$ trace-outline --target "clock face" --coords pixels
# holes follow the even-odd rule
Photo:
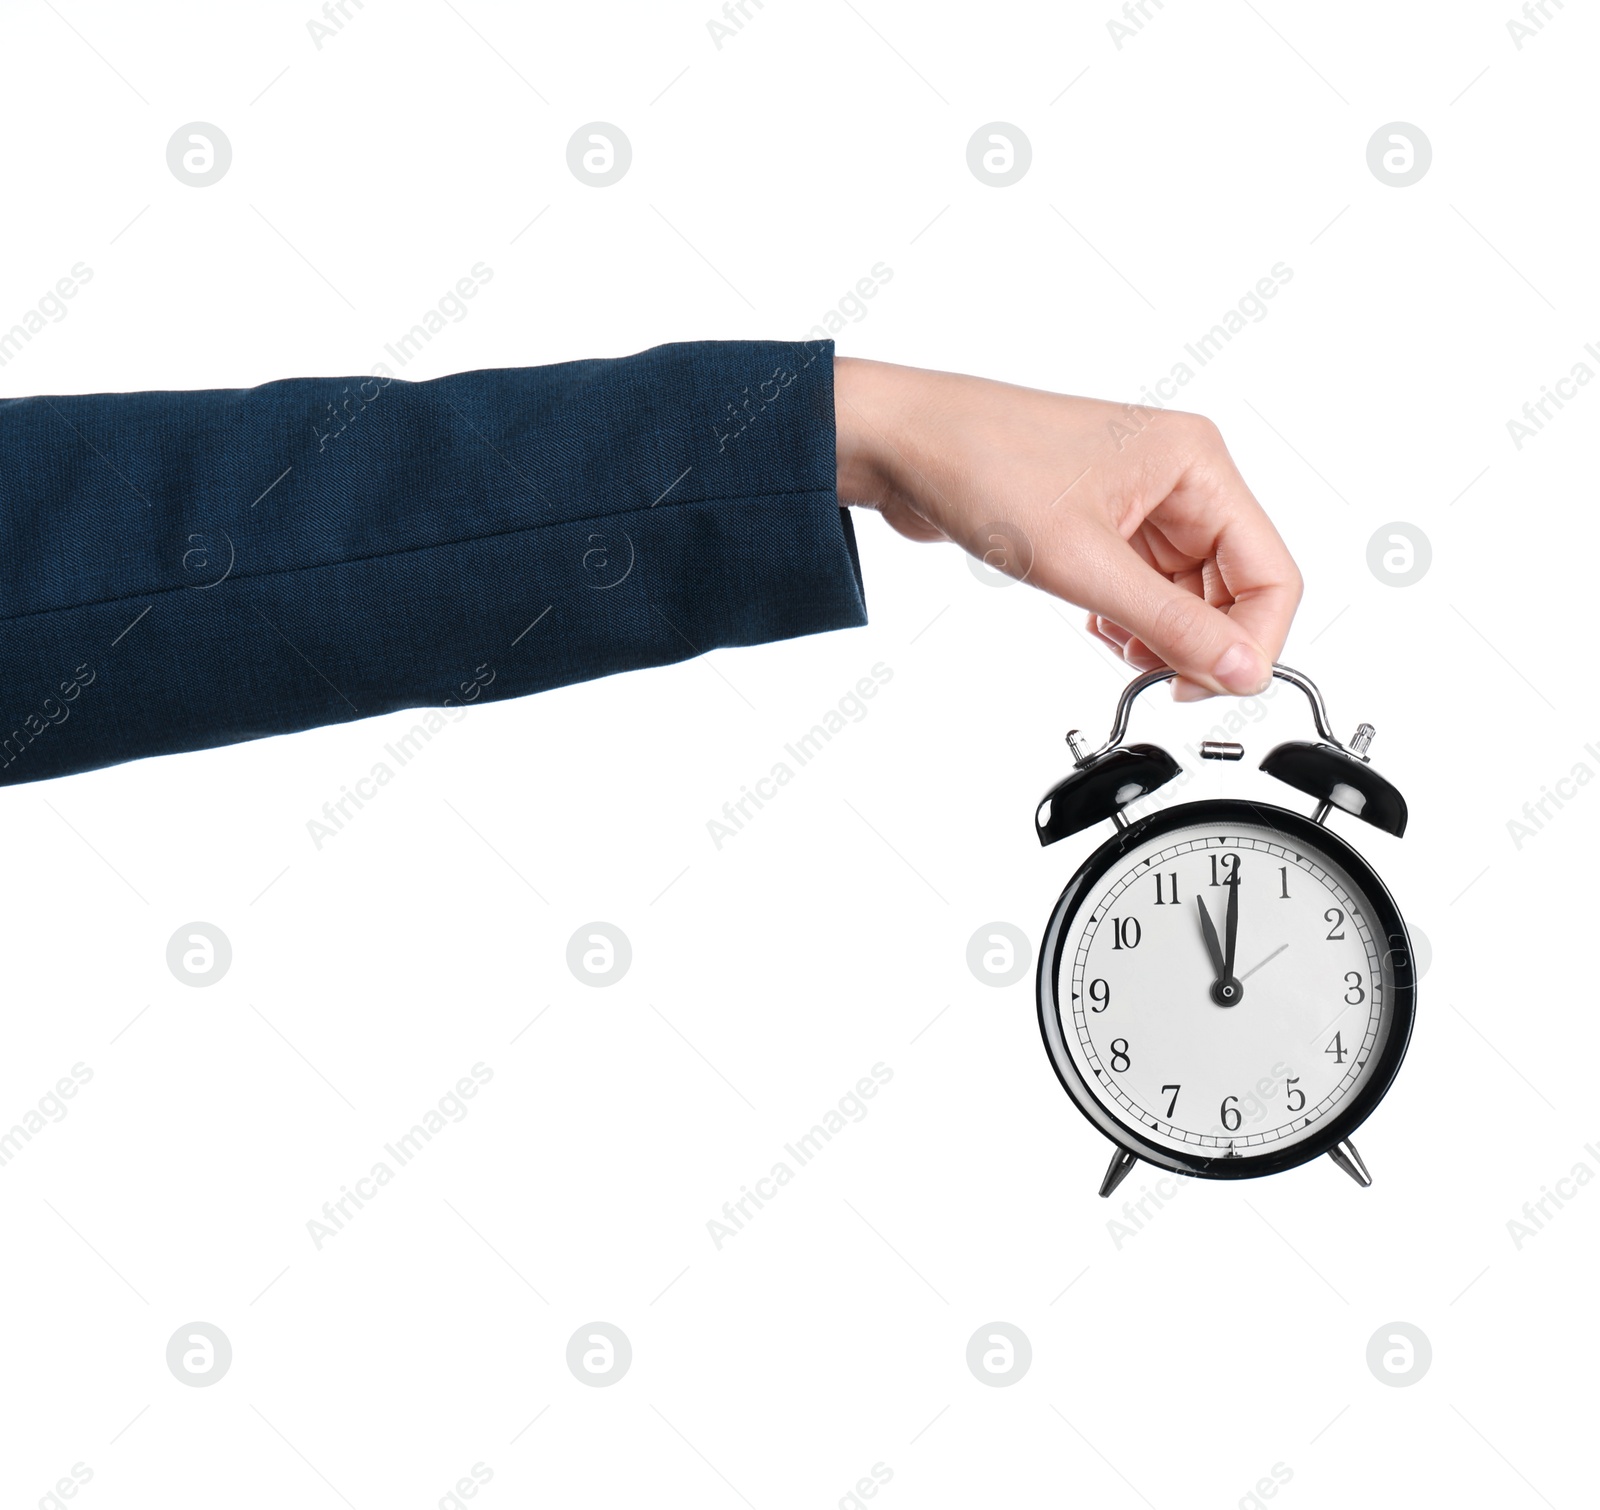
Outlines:
[[[1410,1031],[1413,989],[1405,927],[1381,883],[1342,840],[1300,815],[1257,804],[1212,801],[1171,808],[1120,833],[1092,857],[1057,904],[1040,961],[1041,1024],[1059,1075],[1084,1111],[1116,1140],[1157,1162],[1219,1174],[1267,1172],[1315,1156],[1357,1126],[1388,1086]]]

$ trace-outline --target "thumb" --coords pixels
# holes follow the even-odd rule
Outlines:
[[[1183,679],[1173,689],[1181,698],[1185,681],[1209,694],[1250,695],[1260,692],[1271,679],[1271,657],[1246,629],[1226,613],[1159,573],[1118,534],[1110,537],[1095,576],[1094,602],[1086,605],[1128,629]]]

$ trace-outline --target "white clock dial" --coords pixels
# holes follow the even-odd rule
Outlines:
[[[1246,1157],[1288,1147],[1318,1135],[1325,1121],[1347,1106],[1383,1049],[1393,1022],[1385,985],[1385,939],[1370,902],[1344,868],[1309,843],[1266,825],[1229,824],[1224,820],[1160,832],[1116,859],[1080,901],[1055,956],[1055,998],[1063,1046],[1090,1093],[1111,1117],[1158,1146],[1201,1157]],[[1230,902],[1234,909],[1231,961],[1228,957]]]

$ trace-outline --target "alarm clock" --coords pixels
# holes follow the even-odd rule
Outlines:
[[[1355,848],[1327,825],[1336,811],[1398,837],[1407,825],[1407,803],[1367,759],[1375,730],[1363,722],[1347,747],[1333,734],[1319,690],[1304,674],[1276,664],[1272,674],[1307,695],[1318,739],[1278,744],[1259,769],[1315,801],[1310,814],[1249,800],[1181,801],[1130,820],[1125,811],[1181,774],[1178,762],[1158,745],[1124,743],[1135,698],[1177,674],[1168,668],[1140,675],[1123,690],[1107,743],[1085,754],[1076,729],[1066,735],[1076,765],[1039,803],[1034,822],[1042,846],[1108,821],[1115,832],[1078,867],[1051,912],[1037,962],[1038,1017],[1045,1047],[1059,1081],[1077,1107],[1116,1147],[1098,1193],[1107,1198],[1138,1161],[1204,1178],[1250,1178],[1283,1171],[1326,1154],[1362,1187],[1372,1180],[1351,1139],[1388,1090],[1406,1053],[1415,1013],[1416,975],[1407,927],[1387,888]],[[1237,742],[1207,740],[1198,751],[1204,760],[1239,761],[1246,752]]]

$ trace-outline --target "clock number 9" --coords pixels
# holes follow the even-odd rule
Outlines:
[[[1124,1038],[1117,1038],[1111,1042],[1111,1068],[1118,1073],[1126,1072],[1130,1067],[1131,1062],[1128,1052],[1128,1041]]]
[[[1097,978],[1090,983],[1088,994],[1091,1000],[1091,1012],[1103,1012],[1109,1004],[1110,998],[1110,990],[1108,982],[1102,978]]]

